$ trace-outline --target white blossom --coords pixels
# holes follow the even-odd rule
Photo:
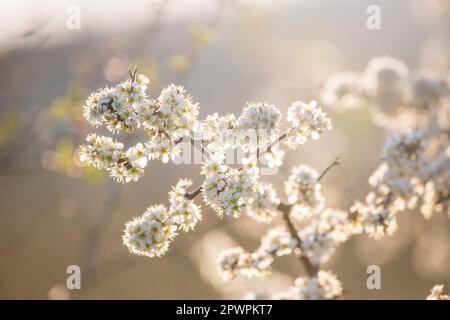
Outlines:
[[[295,285],[288,291],[276,294],[272,297],[273,299],[304,300],[312,300],[335,299],[342,294],[342,284],[331,271],[321,271],[317,272],[317,276],[310,278],[300,277],[295,280]]]
[[[411,131],[410,133],[402,134],[392,134],[385,144],[383,150],[383,158],[385,162],[370,180],[372,186],[377,187],[382,193],[386,193],[390,192],[407,203],[410,208],[416,207],[417,197],[421,195],[423,188],[422,180],[427,162],[424,152],[425,146],[425,141],[420,131]]]
[[[255,190],[250,197],[248,203],[248,207],[246,213],[249,216],[259,222],[269,223],[273,220],[277,213],[277,206],[279,205],[280,201],[272,185],[268,183],[261,182],[255,186]]]
[[[296,239],[292,238],[289,232],[283,228],[277,227],[279,228],[273,228],[269,230],[265,236],[261,239],[261,245],[259,250],[265,252],[278,256],[282,256],[286,255],[291,254],[298,244]]]
[[[80,161],[87,165],[91,165],[99,169],[106,169],[114,179],[120,182],[125,182],[136,181],[143,176],[144,172],[141,168],[146,166],[146,160],[145,156],[146,152],[143,148],[141,144],[131,148],[125,152],[123,151],[124,145],[116,141],[109,137],[102,136],[98,136],[95,134],[89,134],[86,138],[87,144],[80,147]]]
[[[449,88],[445,80],[433,74],[426,72],[415,72],[411,77],[410,82],[411,92],[411,96],[410,100],[412,105],[424,109],[434,107],[438,104],[440,99],[446,96],[450,93]]]
[[[232,114],[228,114],[224,116],[220,116],[216,113],[207,116],[206,119],[201,122],[198,130],[203,143],[203,147],[213,154],[217,153],[224,156],[227,150],[233,149],[237,147],[236,135],[235,137],[237,122],[235,116]]]
[[[176,234],[176,230],[177,228],[166,207],[162,205],[150,206],[141,217],[137,217],[126,224],[123,236],[123,244],[127,246],[132,253],[145,256],[152,257],[156,256],[160,257],[166,253],[170,243]]]
[[[344,72],[342,73],[338,73],[332,76],[325,81],[321,94],[324,105],[339,111],[345,111],[351,109],[359,108],[367,105],[367,98],[364,91],[360,74],[353,72]]]
[[[278,168],[282,166],[285,153],[285,151],[280,149],[272,148],[271,149],[271,150],[263,154],[262,158],[269,168]]]
[[[291,126],[285,144],[294,150],[299,145],[306,143],[310,139],[317,140],[324,131],[332,128],[331,122],[330,120],[320,107],[318,107],[316,101],[313,101],[308,104],[300,101],[296,101],[288,108],[287,119]]]
[[[140,108],[140,106],[148,104],[146,92],[148,80],[144,75],[139,74],[135,79],[130,79],[121,83],[114,88],[104,88],[90,95],[84,107],[84,116],[89,123],[96,127],[105,124],[108,130],[114,133],[127,132],[132,132],[140,126],[137,112]]]
[[[127,150],[126,155],[130,161],[133,166],[141,168],[145,168],[147,164],[148,156],[148,150],[145,148],[143,146],[140,142],[133,147]]]
[[[366,198],[366,203],[356,202],[350,210],[362,216],[362,224],[365,232],[371,237],[375,239],[379,239],[387,235],[392,235],[397,229],[397,220],[395,214],[397,210],[390,199],[390,196],[386,197],[376,197],[375,193],[370,193]]]
[[[250,198],[254,191],[258,176],[251,170],[245,167],[241,170],[223,164],[223,158],[212,158],[204,164],[202,170],[202,174],[206,176],[202,186],[202,193],[204,201],[215,210],[221,218],[224,214],[238,218],[246,209]],[[250,161],[247,165],[249,167]]]
[[[407,79],[409,71],[407,66],[402,61],[386,56],[372,58],[369,62],[364,73],[363,84],[367,93],[373,100],[376,105],[380,107],[383,111],[387,111],[391,108],[400,105],[404,100],[407,93]]]
[[[227,281],[235,278],[243,264],[243,261],[248,254],[240,247],[236,247],[238,248],[233,248],[222,251],[217,258],[218,271],[223,280]]]
[[[319,183],[317,183],[318,176],[318,172],[309,166],[304,165],[300,165],[293,168],[291,174],[285,184],[285,191],[290,205],[295,205],[293,210],[298,214],[307,216],[311,213],[311,209],[316,210],[320,210],[324,207],[325,200],[321,192],[321,187]]]
[[[281,119],[281,112],[273,105],[265,103],[258,103],[248,102],[237,120],[237,128],[245,139],[243,141],[239,138],[241,146],[248,150],[255,150],[259,147],[263,147],[274,141],[277,137]],[[252,138],[256,138],[253,141]]]
[[[444,292],[444,285],[436,285],[430,290],[430,294],[427,298],[427,300],[450,300],[450,296],[446,294],[442,293]]]
[[[295,220],[297,227],[299,236],[302,241],[301,246],[302,254],[310,260],[313,265],[318,265],[327,262],[340,244],[345,242],[352,235],[356,233],[352,226],[352,222],[347,212],[339,210],[327,208],[320,212],[316,212],[307,218],[301,217],[299,221]],[[294,219],[296,218],[293,211],[292,215]]]

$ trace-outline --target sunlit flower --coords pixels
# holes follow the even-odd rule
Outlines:
[[[294,149],[300,145],[305,143],[310,139],[317,140],[324,131],[332,128],[331,122],[330,120],[320,107],[318,107],[316,101],[313,101],[308,104],[300,101],[296,101],[288,108],[287,119],[291,126],[285,144],[291,148]]]
[[[148,208],[146,212],[140,217],[135,218],[126,224],[123,237],[123,244],[127,246],[132,253],[139,255],[144,255],[149,257],[160,256],[164,255],[167,251],[170,243],[176,234],[176,227],[167,210],[163,205],[157,205]]]

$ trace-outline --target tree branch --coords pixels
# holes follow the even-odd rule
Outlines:
[[[327,173],[330,170],[335,166],[339,165],[340,163],[339,157],[336,157],[334,161],[328,166],[327,166],[319,176],[317,180],[317,183],[321,181],[322,179]]]

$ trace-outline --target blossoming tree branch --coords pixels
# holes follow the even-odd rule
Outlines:
[[[221,115],[215,113],[202,120],[198,120],[199,108],[183,87],[172,84],[162,90],[158,98],[154,99],[146,93],[149,79],[134,69],[128,79],[114,87],[101,89],[89,96],[84,107],[84,117],[93,127],[104,126],[113,134],[131,133],[142,129],[148,135],[147,140],[125,149],[125,145],[110,137],[88,134],[85,145],[81,146],[80,158],[83,163],[105,170],[119,183],[136,181],[144,175],[144,170],[149,160],[186,162],[189,146],[197,146],[201,153],[201,173],[204,178],[202,185],[194,186],[191,179],[180,179],[169,193],[167,206],[163,204],[150,206],[144,213],[126,224],[122,240],[132,253],[149,257],[162,257],[179,231],[192,231],[202,218],[201,207],[196,201],[199,197],[221,217],[226,214],[238,219],[243,213],[261,223],[271,223],[279,213],[285,223],[271,229],[262,237],[259,248],[250,253],[240,247],[228,249],[218,254],[217,261],[218,271],[225,282],[238,276],[259,277],[270,274],[275,257],[292,254],[296,255],[304,270],[304,276],[297,278],[291,289],[274,294],[271,298],[294,299],[335,299],[342,295],[342,285],[334,273],[323,268],[338,246],[354,235],[364,232],[376,239],[392,234],[397,229],[396,218],[397,212],[416,206],[420,197],[423,202],[422,211],[427,218],[435,211],[447,209],[449,198],[450,156],[448,150],[439,155],[433,164],[429,164],[425,154],[426,142],[434,136],[419,130],[392,134],[383,149],[383,162],[369,181],[374,188],[364,202],[356,202],[348,211],[328,208],[321,190],[321,180],[328,171],[339,163],[337,158],[320,173],[311,167],[301,164],[293,168],[285,184],[287,203],[281,202],[273,185],[263,178],[273,173],[282,165],[285,152],[281,148],[295,149],[311,140],[317,140],[324,131],[333,129],[328,115],[315,103],[293,102],[286,112],[288,130],[281,134],[282,114],[276,106],[265,103],[247,103],[239,116],[233,114]],[[370,90],[363,91],[352,77],[327,81],[323,94],[327,105],[343,106],[361,103],[378,103],[380,96],[390,90],[403,90],[394,80],[400,77],[391,60],[385,58],[369,68],[369,76],[361,77],[370,84]]]

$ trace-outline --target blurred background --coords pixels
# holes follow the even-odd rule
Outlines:
[[[82,106],[90,92],[125,79],[129,67],[135,65],[150,78],[150,92],[156,96],[163,87],[173,82],[183,85],[200,105],[200,119],[211,113],[239,113],[246,101],[268,101],[285,111],[292,101],[318,99],[322,82],[333,73],[351,69],[362,70],[371,57],[387,54],[405,61],[411,69],[425,68],[444,73],[450,70],[450,0],[346,0],[334,1],[312,0],[225,0],[31,1],[5,0],[0,3],[0,209],[0,299],[180,299],[243,298],[248,291],[265,292],[285,290],[302,271],[293,255],[276,260],[274,274],[264,279],[239,279],[223,284],[215,272],[215,257],[222,248],[240,245],[250,251],[255,249],[268,226],[257,223],[245,216],[237,220],[227,216],[220,220],[210,209],[203,206],[203,220],[193,232],[183,233],[175,240],[166,256],[152,259],[131,255],[120,239],[124,224],[152,204],[167,202],[167,193],[179,178],[192,178],[196,184],[201,182],[198,165],[168,165],[152,162],[140,182],[123,185],[115,183],[103,172],[78,166],[76,151],[88,132],[107,133],[99,129],[93,129],[82,119]],[[424,299],[435,282],[450,285],[450,224],[446,214],[438,214],[426,221],[417,211],[400,213],[398,231],[391,237],[376,241],[364,236],[356,236],[340,247],[327,265],[344,284],[346,299]],[[359,109],[342,114],[328,110],[335,129],[294,152],[289,152],[284,165],[277,176],[269,177],[283,198],[283,181],[289,174],[291,166],[306,162],[320,171],[339,155],[342,164],[327,175],[322,183],[328,206],[347,210],[356,199],[363,199],[369,190],[368,178],[380,162],[381,148],[387,132],[374,124],[369,110]],[[81,290],[69,291],[65,287],[68,265],[80,265],[82,275]],[[381,265],[382,290],[368,290],[366,268],[372,264]],[[368,5],[378,5],[381,10],[381,30],[369,30],[366,26]],[[80,28],[72,28],[68,20],[79,9]],[[140,139],[135,135],[122,141],[131,143]]]

